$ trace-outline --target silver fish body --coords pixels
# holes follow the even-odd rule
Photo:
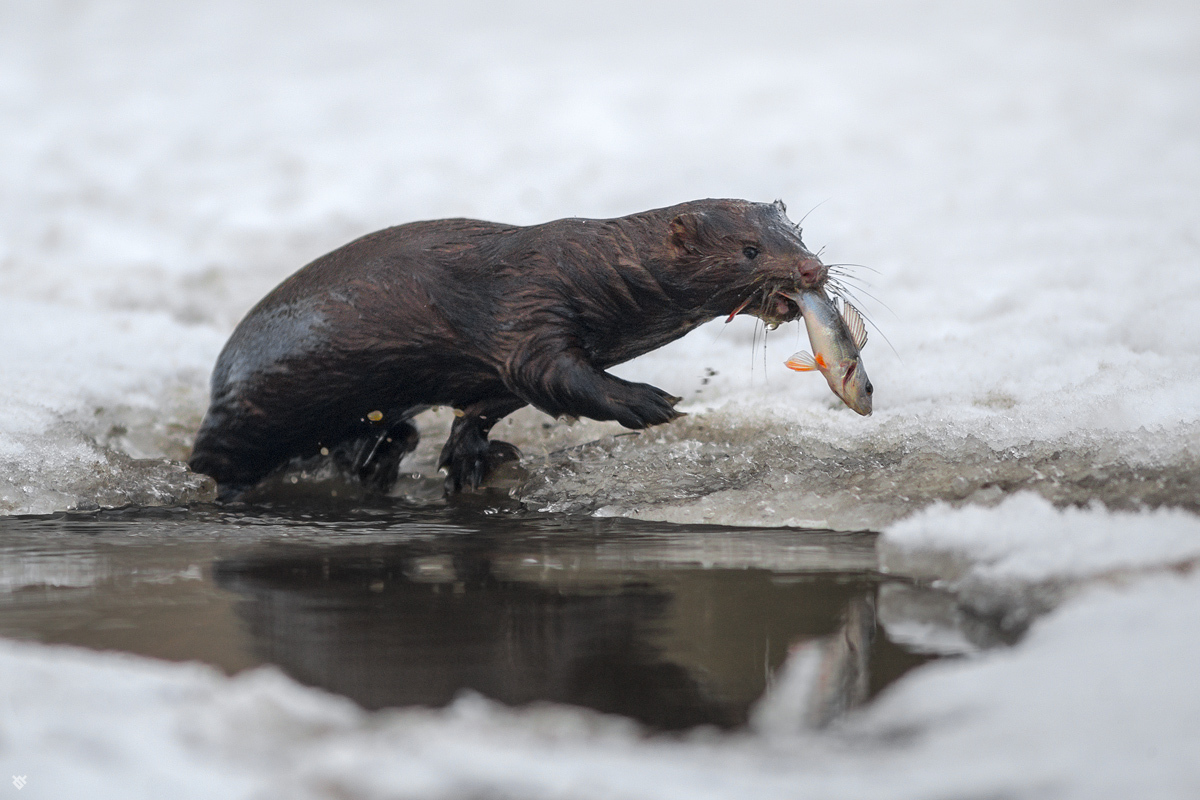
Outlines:
[[[860,313],[850,304],[843,301],[841,311],[822,289],[792,293],[788,295],[800,308],[813,351],[812,355],[804,351],[794,354],[785,364],[795,371],[820,371],[825,377],[831,389],[849,408],[864,416],[872,414],[873,388],[860,359],[860,350],[866,341],[866,330]]]

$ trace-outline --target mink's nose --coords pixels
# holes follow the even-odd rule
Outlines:
[[[806,289],[817,287],[824,279],[828,268],[815,257],[809,257],[802,258],[797,269],[801,286]]]

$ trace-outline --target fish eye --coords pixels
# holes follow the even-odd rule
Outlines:
[[[874,394],[873,393],[873,386],[869,381],[866,385],[865,390],[868,395]]]
[[[746,258],[752,260],[756,258],[759,253],[759,249],[752,245],[748,245],[743,248],[743,253]]]

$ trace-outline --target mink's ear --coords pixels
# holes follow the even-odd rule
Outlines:
[[[688,212],[675,217],[669,224],[669,244],[678,255],[682,255],[699,252],[702,244],[704,228],[704,221],[702,215]]]

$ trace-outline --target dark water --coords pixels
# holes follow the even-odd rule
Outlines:
[[[117,511],[43,518],[0,519],[0,636],[119,650],[174,660],[199,659],[231,672],[274,662],[299,681],[345,695],[368,708],[444,704],[466,688],[513,705],[548,699],[623,714],[660,729],[741,725],[793,645],[848,637],[848,609],[872,611],[880,584],[871,535],[672,526],[625,521],[518,515],[475,506],[429,508],[381,507],[282,511],[267,508]],[[871,694],[925,659],[891,643],[871,615],[868,626],[854,625],[861,694]]]

